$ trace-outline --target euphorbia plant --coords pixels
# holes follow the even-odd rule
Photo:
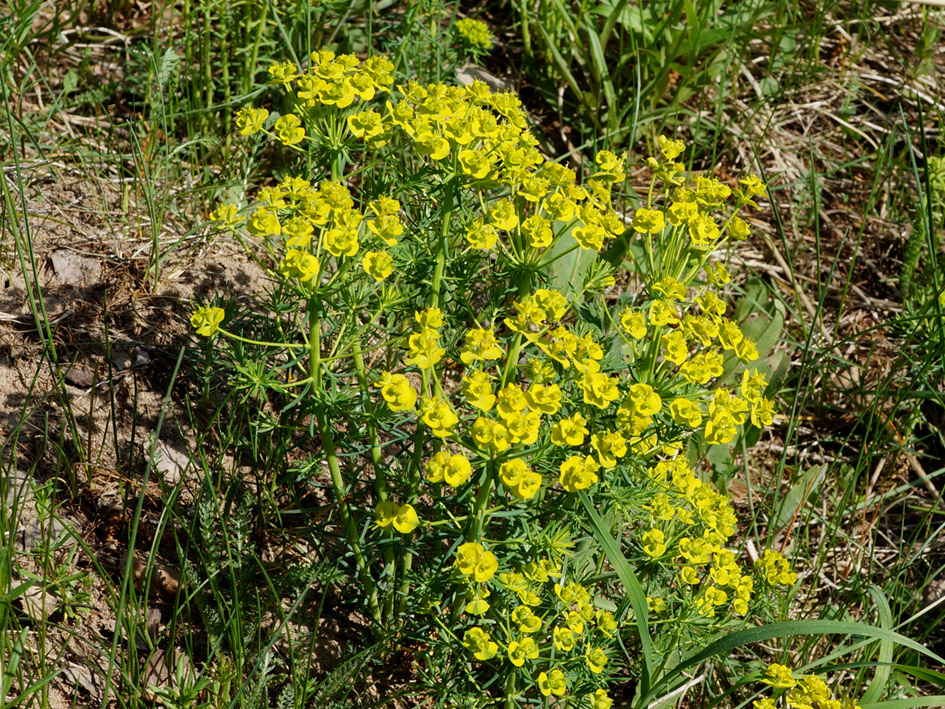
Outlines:
[[[745,427],[770,425],[775,411],[764,375],[752,367],[758,350],[726,314],[728,271],[716,256],[729,239],[746,237],[748,225],[739,215],[765,188],[753,176],[729,187],[708,176],[688,175],[678,161],[683,143],[660,138],[661,154],[647,160],[654,174],[643,205],[626,219],[614,207],[614,194],[624,186],[626,157],[602,151],[586,180],[541,154],[516,96],[491,93],[484,84],[394,86],[389,62],[316,52],[305,70],[286,62],[269,70],[290,96],[294,112],[276,117],[252,106],[239,111],[237,124],[246,136],[264,133],[299,154],[297,162],[276,183],[257,190],[252,205],[224,204],[210,218],[233,233],[268,272],[279,295],[268,329],[278,337],[261,340],[242,334],[240,317],[224,324],[221,309],[202,305],[191,318],[198,333],[242,344],[230,350],[237,381],[248,370],[246,348],[281,353],[263,381],[294,408],[311,416],[358,583],[378,636],[396,632],[431,643],[429,672],[444,679],[443,690],[474,703],[565,700],[572,706],[610,707],[609,686],[620,676],[651,683],[682,649],[768,613],[770,591],[797,580],[779,553],[767,550],[754,571],[732,545],[737,521],[729,500],[701,478],[684,455],[691,436],[726,445]],[[599,258],[566,288],[552,288],[550,271],[578,250],[595,254],[620,237],[631,241],[629,268],[636,283],[617,308],[611,304],[616,291],[614,266]],[[625,569],[614,571],[614,549],[601,546],[605,538],[618,539]],[[722,379],[727,361],[742,366],[740,380]],[[362,475],[342,462],[364,460]],[[640,592],[626,594],[627,577]]]

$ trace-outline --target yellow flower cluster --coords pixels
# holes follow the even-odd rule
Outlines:
[[[465,40],[469,45],[482,50],[487,50],[491,49],[493,41],[492,34],[486,24],[482,21],[470,18],[464,18],[457,21],[454,26],[459,36]]]
[[[577,582],[562,584],[559,580],[562,574],[560,566],[544,558],[523,564],[517,571],[498,573],[498,587],[506,597],[507,623],[499,626],[505,642],[498,642],[482,627],[472,627],[464,633],[463,646],[478,660],[493,659],[503,648],[505,657],[513,667],[519,668],[554,653],[558,655],[535,677],[533,669],[527,675],[542,696],[565,696],[568,691],[568,679],[562,668],[572,664],[572,658],[580,658],[591,673],[601,674],[610,660],[602,645],[612,639],[619,625],[611,611],[593,606],[591,590]],[[458,549],[455,566],[465,575],[473,578],[484,554],[481,545],[467,542]],[[467,613],[481,616],[490,606],[480,600],[489,594],[477,589],[474,602],[466,606]],[[605,689],[599,689],[587,697],[594,707],[610,707],[611,701]],[[485,606],[472,613],[469,607],[480,603]],[[494,568],[490,565],[485,574],[491,575]]]
[[[395,245],[404,228],[399,216],[400,202],[383,195],[367,204],[364,214],[358,210],[347,186],[327,180],[316,186],[302,178],[289,176],[277,185],[259,190],[255,209],[246,221],[246,229],[251,235],[263,239],[264,246],[278,261],[278,273],[290,282],[311,283],[322,272],[322,266],[327,258],[355,258],[361,251],[362,243],[375,243],[379,248],[363,252],[361,264],[365,273],[377,283],[390,276],[394,268],[393,255],[385,248]],[[211,214],[211,220],[231,229],[240,226],[236,205],[228,204],[220,207]]]
[[[734,535],[736,518],[728,498],[707,485],[692,471],[680,456],[673,459],[658,462],[650,469],[647,477],[650,488],[648,500],[642,507],[649,513],[651,527],[643,533],[641,546],[646,557],[659,560],[670,555],[678,570],[674,587],[675,594],[653,599],[659,613],[667,612],[667,599],[676,607],[693,607],[702,617],[715,617],[717,608],[731,602],[731,610],[738,615],[747,615],[754,586],[754,579],[742,573],[734,552],[724,548],[724,543]]]
[[[670,377],[674,372],[687,384],[705,387],[724,374],[725,352],[731,352],[746,364],[758,359],[758,352],[754,342],[744,335],[737,324],[725,317],[726,304],[709,289],[686,305],[686,287],[670,276],[652,286],[654,300],[642,308],[624,308],[619,317],[620,326],[632,347],[647,347],[649,342],[658,341],[663,359],[663,374]],[[706,440],[711,444],[728,444],[737,435],[738,427],[749,421],[759,429],[772,424],[774,416],[774,402],[764,396],[768,383],[763,373],[744,370],[738,397],[734,390],[718,387],[709,398],[704,388],[698,398],[679,396],[670,402],[669,410],[675,424],[694,430],[702,427]],[[632,421],[628,418],[628,427],[636,435],[650,423],[643,416]],[[710,267],[706,271],[718,279],[720,267]]]
[[[815,675],[806,675],[796,678],[789,667],[775,663],[768,666],[761,681],[777,690],[788,690],[784,698],[788,709],[862,709],[856,701],[848,697],[836,697],[824,680]],[[753,709],[776,709],[779,705],[775,699],[766,697],[753,702]]]
[[[757,564],[761,569],[765,579],[770,585],[781,585],[792,586],[797,580],[797,573],[791,570],[789,563],[779,552],[771,550],[766,550],[763,557],[758,560]]]
[[[624,180],[624,157],[603,150],[597,157],[597,170],[589,177],[585,186],[577,186],[575,173],[564,166],[546,161],[540,154],[518,97],[511,93],[493,94],[482,81],[463,87],[410,82],[392,93],[382,112],[371,107],[348,115],[345,123],[350,134],[372,148],[381,148],[398,137],[407,141],[415,155],[462,179],[465,186],[475,191],[483,204],[488,204],[492,190],[506,187],[510,196],[491,202],[480,215],[473,215],[466,228],[466,238],[471,249],[495,249],[502,235],[501,247],[514,261],[535,261],[539,251],[550,246],[556,238],[568,232],[582,248],[598,250],[609,240],[625,232],[623,221],[611,207],[611,188]]]
[[[344,109],[359,101],[371,101],[377,93],[388,92],[393,82],[393,64],[385,56],[375,55],[362,62],[353,55],[337,55],[331,50],[312,51],[310,67],[302,73],[291,61],[277,64],[269,69],[271,80],[275,83],[294,88],[294,94],[299,106],[309,111],[325,106]]]

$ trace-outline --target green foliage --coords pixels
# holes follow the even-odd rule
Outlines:
[[[288,61],[271,67],[272,82],[286,87],[292,110],[280,115],[250,106],[239,111],[234,124],[247,138],[264,133],[300,156],[274,185],[260,188],[252,205],[223,204],[210,215],[214,223],[240,240],[274,282],[255,312],[230,313],[218,306],[200,305],[190,320],[198,335],[221,339],[232,387],[280,411],[266,426],[267,432],[300,430],[308,419],[322,453],[295,470],[319,471],[335,496],[331,520],[348,549],[346,593],[360,596],[379,640],[394,631],[431,646],[430,681],[476,706],[565,693],[587,706],[610,706],[607,687],[618,670],[638,679],[638,701],[660,685],[680,648],[700,648],[714,635],[756,616],[763,621],[777,605],[764,599],[797,578],[780,555],[768,549],[754,573],[744,569],[726,543],[736,529],[729,500],[702,481],[678,454],[695,434],[722,446],[750,428],[770,425],[774,411],[765,374],[734,366],[759,359],[758,347],[726,313],[727,268],[712,255],[729,240],[746,238],[749,225],[738,215],[766,191],[756,176],[743,179],[734,190],[709,177],[687,175],[678,159],[685,144],[660,137],[649,192],[627,229],[611,204],[624,182],[625,158],[603,150],[583,185],[571,170],[540,157],[517,99],[474,84],[465,89],[438,84],[392,87],[392,62],[319,51],[305,70]],[[614,283],[614,263],[596,255],[619,237],[628,243],[629,267],[640,285],[636,298],[614,310],[604,298]],[[770,350],[781,328],[770,316],[747,324]],[[212,584],[239,570],[238,534]],[[743,320],[764,302],[735,310]],[[209,535],[204,547],[222,552]]]
[[[563,83],[568,89],[567,115],[577,117],[580,133],[611,146],[633,145],[642,130],[651,144],[666,127],[669,118],[703,87],[713,82],[735,80],[742,59],[739,53],[764,20],[778,25],[779,5],[763,1],[733,4],[720,2],[694,3],[684,0],[667,0],[634,4],[621,0],[608,0],[598,3],[567,3],[562,0],[541,0],[533,2],[515,0],[511,3],[518,14],[526,56],[536,69],[535,74],[546,78],[545,93],[556,103],[557,87]]]

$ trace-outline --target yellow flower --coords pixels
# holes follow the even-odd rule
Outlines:
[[[590,702],[591,709],[612,709],[613,701],[604,689],[598,689],[592,694],[587,696]]]
[[[417,399],[417,392],[411,387],[407,378],[401,374],[392,374],[385,371],[375,385],[381,389],[381,394],[390,409],[395,412],[411,410],[415,406]]]
[[[762,398],[760,401],[753,403],[750,413],[750,419],[753,425],[759,428],[769,426],[773,423],[774,413],[774,402],[766,398]]]
[[[561,405],[561,392],[560,387],[556,384],[549,384],[533,383],[525,393],[526,398],[529,406],[534,409],[544,414],[553,415],[558,411]]]
[[[594,459],[587,455],[583,460],[580,456],[571,456],[568,460],[561,464],[559,482],[566,491],[573,493],[590,487],[598,482],[597,471],[600,467]]]
[[[731,281],[731,277],[723,262],[717,262],[712,266],[706,266],[706,274],[710,282],[719,287],[729,283]]]
[[[689,353],[689,348],[687,340],[681,331],[674,330],[664,335],[661,339],[661,345],[663,349],[663,353],[666,360],[674,364],[679,365],[686,361]]]
[[[372,139],[382,135],[384,131],[384,127],[380,113],[374,110],[369,110],[363,112],[350,115],[347,119],[347,126],[352,135],[358,138],[363,138]],[[382,147],[382,145],[375,144],[376,147]]]
[[[778,584],[791,585],[797,581],[797,574],[790,569],[789,562],[778,552],[771,550],[766,550],[763,557],[759,562],[763,569],[765,577],[769,584],[773,585]]]
[[[418,516],[412,505],[408,504],[404,504],[399,507],[397,512],[392,521],[394,527],[399,533],[408,534],[414,530],[420,523]]]
[[[700,409],[697,404],[690,400],[682,398],[677,398],[672,401],[670,405],[670,412],[675,423],[693,428],[698,428],[702,422],[702,414]]]
[[[393,261],[391,255],[387,252],[381,252],[367,251],[362,258],[362,265],[366,273],[377,281],[382,281],[392,273],[393,269]]]
[[[503,351],[499,345],[495,335],[495,331],[491,329],[476,328],[467,331],[462,349],[460,353],[460,359],[467,365],[480,361],[493,360],[502,356]]]
[[[526,218],[522,223],[521,228],[523,235],[529,240],[529,245],[533,248],[543,248],[551,245],[554,235],[550,222],[540,215],[536,214]]]
[[[510,662],[516,667],[521,667],[524,663],[526,659],[534,659],[538,657],[539,651],[538,647],[534,640],[530,637],[526,637],[519,641],[513,641],[509,644],[507,652]]]
[[[381,239],[388,246],[394,246],[397,242],[397,237],[403,233],[404,229],[403,225],[398,215],[394,214],[380,214],[374,219],[367,222],[367,226],[370,231]]]
[[[520,458],[515,458],[501,464],[498,473],[500,479],[506,487],[511,488],[519,484],[524,474],[528,471],[528,467],[524,460]]]
[[[457,550],[457,557],[454,564],[463,575],[472,576],[476,582],[483,583],[492,578],[498,567],[497,559],[492,552],[484,550],[479,543],[469,542],[460,546]]]
[[[663,213],[658,210],[653,210],[645,208],[640,208],[636,212],[631,222],[632,228],[639,233],[646,234],[655,234],[661,232],[665,226],[665,221]]]
[[[745,178],[739,179],[739,183],[744,186],[747,193],[753,196],[764,196],[766,193],[766,186],[756,175],[752,174]]]
[[[461,171],[467,176],[477,180],[481,180],[487,177],[493,169],[492,159],[490,155],[477,150],[465,149],[459,152],[458,157]]]
[[[466,400],[469,405],[484,412],[489,411],[496,402],[496,397],[493,392],[491,381],[492,377],[486,373],[481,371],[474,371],[463,378],[462,392]]]
[[[472,248],[486,250],[493,248],[497,241],[497,233],[493,225],[484,223],[482,219],[476,219],[467,230],[466,234],[466,238]]]
[[[240,129],[240,134],[245,136],[254,134],[258,132],[262,129],[262,125],[269,116],[268,110],[264,109],[257,109],[250,107],[244,107],[237,112],[236,119],[236,126]]]
[[[474,657],[481,661],[489,660],[495,656],[498,650],[498,645],[491,638],[489,633],[478,627],[474,627],[465,632],[463,640],[463,645],[469,652],[473,653]]]
[[[299,77],[297,65],[290,61],[275,64],[269,67],[268,71],[271,76],[271,82],[278,84],[287,84]]]
[[[650,324],[658,327],[666,325],[679,325],[679,315],[672,303],[664,299],[657,299],[650,303],[649,318]]]
[[[190,320],[191,326],[195,328],[197,334],[202,336],[209,337],[216,333],[224,317],[225,313],[223,309],[215,306],[201,306],[196,309],[191,316]]]
[[[221,222],[223,227],[228,228],[232,228],[239,225],[243,220],[238,215],[238,208],[236,204],[222,205],[208,215],[211,222]]]
[[[763,683],[778,689],[789,689],[795,687],[797,683],[793,676],[792,671],[789,667],[776,663],[774,663],[768,666],[764,676],[760,681]]]
[[[384,528],[390,526],[393,522],[399,511],[399,505],[391,501],[384,501],[377,504],[374,514],[375,518],[375,522],[379,527]]]
[[[512,201],[508,199],[503,199],[495,203],[492,207],[489,214],[490,222],[494,227],[505,231],[509,231],[515,228],[519,224],[519,219]]]
[[[569,652],[575,647],[575,639],[574,634],[568,627],[556,626],[553,631],[553,640],[555,647],[560,651],[565,652]]]
[[[651,386],[645,383],[635,383],[629,387],[629,399],[635,412],[643,416],[651,416],[656,414],[660,411],[662,404],[661,398],[654,390]]]
[[[670,161],[675,160],[685,149],[685,144],[683,140],[667,138],[666,136],[660,135],[657,139],[657,145],[665,158]]]
[[[469,460],[464,456],[460,454],[449,455],[448,460],[445,464],[443,470],[443,478],[447,484],[453,487],[458,487],[465,483],[470,477],[472,470]]]
[[[538,687],[543,696],[548,696],[552,694],[559,696],[564,696],[567,691],[567,685],[565,677],[561,670],[557,669],[553,669],[549,675],[544,672],[540,673],[538,679]]]
[[[318,261],[314,255],[307,251],[302,251],[294,248],[288,250],[285,256],[279,266],[279,270],[282,275],[287,278],[295,278],[302,282],[309,281],[318,275],[320,269]]]
[[[439,335],[438,330],[431,328],[426,328],[417,333],[410,335],[408,339],[409,356],[403,360],[407,365],[415,365],[421,369],[429,369],[435,366],[446,352],[445,348],[439,346]]]
[[[752,403],[759,403],[763,399],[763,395],[767,388],[768,382],[763,372],[750,372],[746,369],[743,373],[740,391],[743,398]]]
[[[423,155],[428,155],[435,161],[441,160],[448,156],[450,151],[450,145],[447,140],[427,127],[418,130],[414,140],[414,143],[418,154]]]
[[[731,442],[737,434],[737,424],[731,413],[727,411],[719,411],[713,415],[706,424],[704,435],[707,442],[714,445],[719,444],[727,444]]]
[[[268,209],[257,209],[250,218],[247,224],[247,228],[250,233],[255,236],[267,236],[271,235],[276,236],[281,233],[281,225],[276,214]]]
[[[745,240],[750,234],[750,228],[747,222],[738,217],[734,217],[730,225],[730,232],[736,240]]]
[[[432,398],[426,398],[421,401],[420,415],[424,423],[431,428],[431,433],[440,438],[445,438],[453,435],[453,428],[459,420],[458,416],[453,412],[448,403],[437,397]]]
[[[627,447],[625,439],[619,432],[613,431],[606,431],[602,434],[593,434],[591,438],[591,445],[597,453],[600,466],[608,469],[616,467],[618,459],[623,457],[627,452]]]
[[[283,236],[287,247],[295,247],[308,248],[313,238],[313,226],[311,222],[303,217],[293,217],[286,222],[282,229]]]
[[[470,430],[470,435],[478,447],[489,452],[494,455],[508,449],[511,445],[508,429],[501,423],[480,416],[473,424]]]
[[[489,610],[490,605],[487,601],[480,597],[476,596],[468,603],[466,605],[464,609],[467,614],[481,616]]]
[[[682,301],[686,299],[686,290],[685,286],[672,277],[666,277],[653,285],[653,290],[668,299]]]
[[[679,573],[679,579],[680,577],[684,583],[694,587],[700,580],[699,575],[696,571],[696,567],[692,566],[684,566]]]
[[[285,146],[294,145],[302,141],[305,135],[305,129],[301,125],[300,118],[294,114],[288,114],[277,119],[275,126],[275,131],[278,138]]]
[[[542,628],[542,621],[528,606],[522,605],[513,610],[511,617],[513,622],[518,624],[520,632],[527,634],[535,633]]]
[[[350,226],[331,228],[324,234],[323,238],[326,250],[336,257],[345,256],[354,257],[357,253],[359,244],[358,239],[357,229]]]
[[[598,251],[603,248],[603,244],[606,232],[602,226],[597,224],[587,224],[575,227],[570,233],[574,239],[582,249],[587,250]]]
[[[428,307],[415,312],[414,318],[421,329],[426,329],[431,328],[436,329],[442,327],[444,323],[442,311],[439,307]]]
[[[456,21],[455,28],[457,32],[469,45],[484,50],[488,50],[492,48],[493,37],[487,25],[482,21],[471,18],[464,18]]]
[[[719,227],[711,217],[703,213],[699,213],[693,219],[689,221],[688,232],[692,241],[695,246],[708,247],[712,245],[720,235]]]
[[[599,629],[608,636],[618,628],[618,624],[612,612],[600,608],[596,613],[596,622]]]
[[[608,376],[600,372],[591,372],[582,377],[578,382],[582,389],[584,403],[596,406],[601,409],[605,409],[620,396],[616,378]]]
[[[667,548],[664,542],[665,536],[661,530],[657,529],[651,529],[643,535],[643,545],[645,553],[652,558],[659,558],[665,553]]]
[[[593,673],[598,674],[602,672],[608,661],[608,657],[602,649],[598,648],[589,647],[585,654],[586,661],[589,668]]]
[[[552,428],[551,438],[553,443],[558,446],[572,446],[574,447],[582,445],[588,430],[585,425],[588,421],[579,413],[575,413],[573,416],[563,419],[555,424]]]
[[[646,324],[646,318],[642,312],[627,308],[620,314],[620,323],[624,330],[634,339],[642,339],[646,334],[647,329]]]

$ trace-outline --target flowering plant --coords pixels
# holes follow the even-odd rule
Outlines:
[[[729,444],[744,428],[771,426],[776,409],[753,342],[727,314],[728,271],[717,255],[729,240],[746,238],[749,227],[742,215],[766,189],[755,176],[730,187],[711,177],[687,174],[679,159],[685,144],[661,137],[645,202],[625,219],[615,205],[625,181],[626,156],[601,150],[587,178],[541,155],[517,98],[483,86],[394,85],[391,63],[320,51],[305,70],[287,62],[270,68],[273,82],[284,86],[294,109],[281,117],[247,106],[235,121],[244,135],[265,134],[300,156],[291,171],[257,192],[251,206],[222,204],[210,220],[234,234],[268,272],[276,296],[261,339],[216,306],[198,306],[191,321],[200,336],[224,335],[239,387],[248,377],[288,403],[282,413],[295,424],[309,416],[358,583],[378,635],[398,631],[432,644],[429,672],[449,679],[448,692],[476,703],[558,697],[575,706],[610,707],[613,679],[628,676],[640,682],[640,697],[681,649],[771,614],[771,598],[798,579],[779,552],[767,549],[756,564],[745,563],[733,542],[738,522],[730,501],[701,477],[688,443]],[[627,243],[632,284],[614,307],[618,266],[597,255],[618,239]],[[593,258],[577,279],[553,283],[552,272],[582,252]],[[269,354],[263,374],[243,360],[249,347]]]

